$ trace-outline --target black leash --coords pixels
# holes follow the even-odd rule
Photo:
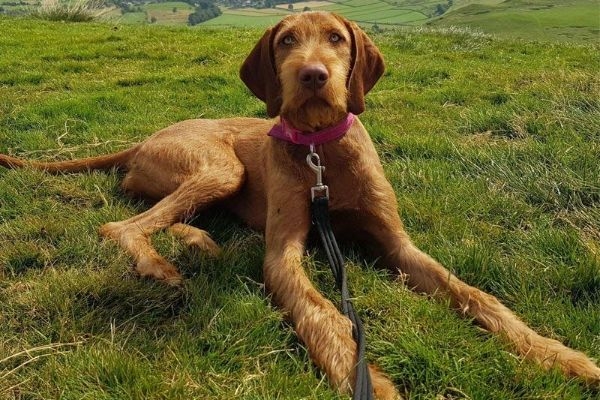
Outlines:
[[[341,305],[342,311],[352,322],[353,337],[357,344],[356,380],[352,400],[371,400],[375,398],[368,366],[365,360],[365,332],[358,315],[353,306],[347,284],[344,260],[334,236],[329,217],[329,198],[328,187],[322,183],[322,174],[324,167],[321,166],[318,154],[314,152],[314,148],[311,145],[311,152],[307,157],[307,162],[317,175],[317,185],[311,189],[312,205],[311,204],[312,222],[316,226],[328,259],[337,286],[341,293]],[[316,160],[316,165],[312,160]],[[317,195],[319,191],[322,195]]]

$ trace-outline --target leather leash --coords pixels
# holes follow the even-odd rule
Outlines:
[[[316,227],[327,256],[338,289],[341,293],[341,310],[352,322],[353,337],[357,344],[357,363],[355,367],[356,380],[352,400],[371,400],[375,398],[368,366],[365,359],[366,346],[364,329],[358,315],[353,306],[347,284],[345,265],[343,257],[338,246],[330,223],[329,212],[329,192],[328,187],[322,183],[322,174],[325,167],[321,166],[319,156],[314,150],[314,146],[312,143],[306,160],[309,166],[317,174],[317,181],[315,186],[311,188],[311,206],[312,222]]]

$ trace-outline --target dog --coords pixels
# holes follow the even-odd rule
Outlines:
[[[27,161],[0,154],[0,165],[11,168],[30,167],[56,173],[118,168],[126,172],[121,186],[127,193],[158,201],[149,210],[124,221],[107,223],[100,228],[101,235],[117,242],[134,259],[136,273],[175,285],[182,279],[177,269],[156,252],[148,239],[153,232],[166,229],[188,244],[215,254],[220,250],[206,232],[184,222],[196,212],[216,204],[231,211],[253,228],[264,232],[266,247],[264,266],[265,286],[275,303],[286,313],[314,363],[325,372],[332,385],[342,392],[352,392],[357,348],[352,336],[350,321],[316,290],[303,270],[302,262],[305,245],[311,226],[310,209],[310,192],[315,183],[315,173],[306,165],[307,143],[318,142],[325,132],[335,131],[335,137],[313,147],[326,167],[324,178],[329,188],[332,223],[336,232],[360,239],[374,249],[382,264],[394,274],[403,276],[413,290],[449,300],[452,307],[475,320],[487,330],[505,335],[519,354],[547,368],[558,367],[567,375],[580,377],[592,383],[600,383],[600,369],[584,354],[537,334],[494,297],[464,283],[412,243],[402,225],[395,196],[369,135],[357,117],[365,108],[365,96],[384,73],[383,58],[376,46],[357,25],[335,14],[313,12],[290,15],[265,32],[242,65],[240,77],[252,93],[265,102],[270,119],[240,118],[213,120],[186,120],[159,131],[145,141],[123,152],[77,160],[48,163]],[[382,399],[400,398],[399,393],[390,379],[375,366],[369,365],[375,396]]]

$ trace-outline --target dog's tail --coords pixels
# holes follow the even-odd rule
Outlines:
[[[53,162],[45,162],[26,160],[6,155],[0,154],[0,166],[12,169],[19,168],[32,168],[42,170],[49,173],[72,172],[78,172],[96,170],[105,170],[113,168],[121,169],[126,168],[128,162],[138,151],[140,145],[137,145],[121,152],[98,156],[79,159]]]
[[[426,254],[407,241],[406,245],[401,248],[395,255],[396,264],[403,272],[408,274],[408,283],[418,291],[425,292],[435,296],[449,299],[452,306],[460,312],[472,317],[487,330],[502,334],[511,341],[517,352],[526,357],[535,361],[547,369],[555,367],[559,368],[567,375],[582,378],[591,384],[600,384],[600,370],[591,359],[581,352],[572,349],[555,340],[539,335],[494,297],[464,283]]]

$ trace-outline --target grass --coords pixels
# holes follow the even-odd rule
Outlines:
[[[199,28],[210,27],[241,27],[245,28],[252,27],[266,27],[275,25],[283,16],[291,14],[287,10],[279,9],[267,9],[263,10],[247,9],[222,9],[222,15],[204,22],[198,25]]]
[[[415,242],[468,282],[496,295],[538,331],[600,359],[600,116],[598,46],[503,40],[463,30],[402,29],[371,35],[386,56],[388,72],[367,98],[367,112],[360,117],[371,134],[398,197],[401,215]],[[230,216],[217,212],[199,217],[195,223],[209,230],[224,249],[223,258],[214,261],[186,248],[165,233],[152,238],[161,253],[181,268],[187,279],[181,291],[137,278],[130,270],[130,261],[114,244],[99,240],[96,229],[103,223],[133,216],[148,207],[121,194],[116,172],[51,176],[33,170],[0,170],[0,180],[0,399],[80,399],[279,398],[340,399],[313,365],[279,311],[270,305],[261,286],[262,236],[247,229]],[[40,159],[64,159],[120,150],[173,122],[193,117],[265,116],[264,105],[250,95],[236,76],[239,66],[262,32],[258,29],[200,29],[102,24],[70,24],[0,17],[0,152]],[[599,391],[514,357],[502,338],[486,334],[439,303],[415,294],[378,270],[356,248],[348,247],[349,280],[367,331],[368,359],[379,364],[410,399],[595,399]],[[322,254],[313,251],[305,266],[311,278],[330,299],[338,299]]]

